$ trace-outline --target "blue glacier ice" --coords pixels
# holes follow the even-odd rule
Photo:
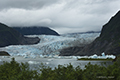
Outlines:
[[[38,37],[42,40],[37,44],[31,45],[13,45],[1,48],[0,47],[0,51],[6,51],[12,56],[23,56],[25,58],[36,58],[36,56],[39,57],[37,56],[42,57],[52,57],[56,55],[59,55],[60,53],[59,51],[64,48],[75,46],[83,46],[83,45],[91,43],[95,38],[99,36],[99,33],[91,33],[87,34],[76,34],[70,35],[68,34],[60,36],[44,35],[30,35],[27,37]],[[75,56],[74,58],[76,58]]]

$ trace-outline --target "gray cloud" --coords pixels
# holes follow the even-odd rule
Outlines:
[[[0,0],[0,9],[5,9],[16,8],[29,9],[37,9],[48,6],[54,4],[60,0]]]
[[[89,31],[94,30],[92,31],[98,30],[96,31],[101,30],[102,25],[103,25],[119,10],[120,6],[119,4],[120,2],[119,0],[33,0],[1,0],[0,3],[0,10],[1,8],[0,15],[0,22],[2,22],[10,26],[47,26],[52,28],[56,30],[60,33],[64,33],[79,32]]]

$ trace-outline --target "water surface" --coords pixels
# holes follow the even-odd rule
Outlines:
[[[20,63],[22,62],[25,63],[25,62],[29,63],[31,69],[34,69],[35,67],[39,68],[39,64],[40,66],[42,62],[45,66],[48,66],[52,68],[53,69],[59,65],[65,65],[66,67],[67,64],[71,64],[75,67],[80,66],[82,70],[83,68],[84,70],[85,64],[86,66],[89,62],[94,65],[95,64],[101,65],[102,64],[106,62],[106,65],[110,65],[114,63],[111,61],[85,61],[87,60],[83,61],[85,60],[70,59],[62,59],[48,58],[38,58],[34,59],[32,58],[28,58],[24,59],[23,57],[15,57],[15,60]],[[10,62],[11,60],[11,58],[0,58],[1,62],[0,60],[0,64],[2,64],[2,61],[6,61]]]

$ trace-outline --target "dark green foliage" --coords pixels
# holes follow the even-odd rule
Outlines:
[[[117,64],[120,65],[120,55],[118,55],[116,59]]]
[[[80,67],[78,67],[74,68],[71,64],[67,65],[66,67],[62,65],[57,65],[59,66],[54,68],[56,69],[53,70],[49,67],[45,68],[45,67],[41,69],[41,71],[40,80],[78,80],[82,79],[82,71]]]
[[[59,65],[53,69],[50,67],[46,66],[42,64],[40,65],[39,69],[36,69],[41,71],[39,72],[38,72],[35,70],[30,70],[29,67],[28,63],[17,63],[14,59],[14,57],[10,63],[6,62],[4,62],[4,64],[0,66],[0,80],[120,80],[120,65],[116,62],[112,65],[106,66],[108,67],[101,65],[102,66],[98,65],[93,65],[90,63],[89,63],[84,67],[86,68],[82,70],[80,67],[81,66],[74,67],[70,64],[66,65]]]
[[[29,69],[29,67],[28,63],[24,63],[26,64],[22,63],[20,64],[15,61],[13,57],[12,60],[9,64],[8,62],[4,62],[4,64],[0,66],[0,80],[30,80],[34,79],[37,75],[37,71],[34,71],[33,69],[33,71]]]
[[[100,61],[113,61],[115,59],[109,58],[105,59],[97,58],[79,58],[81,59],[78,58],[77,60],[87,60]]]

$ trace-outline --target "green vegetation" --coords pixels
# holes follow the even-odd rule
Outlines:
[[[80,66],[78,66],[74,68],[71,64],[66,65],[62,66],[64,65],[59,65],[53,69],[49,67],[45,66],[42,63],[39,68],[40,69],[34,70],[30,70],[28,63],[17,63],[14,59],[14,57],[10,63],[6,62],[4,62],[4,64],[0,66],[0,80],[120,80],[120,65],[116,62],[112,65],[110,65],[106,67],[102,65],[101,66],[99,65],[93,65],[90,63],[88,63],[85,67],[85,69],[81,69]]]
[[[78,60],[89,60],[102,61],[113,61],[115,59],[109,58],[105,59],[97,58],[81,58],[79,59],[78,57]]]
[[[28,63],[22,63],[20,64],[15,61],[14,59],[14,57],[10,63],[6,62],[4,62],[4,64],[0,66],[0,80],[29,80],[34,79],[34,77],[38,76],[37,75],[37,71],[33,70],[35,71],[30,70],[29,67]]]
[[[117,58],[116,62],[119,66],[120,64],[120,55],[118,55]]]

